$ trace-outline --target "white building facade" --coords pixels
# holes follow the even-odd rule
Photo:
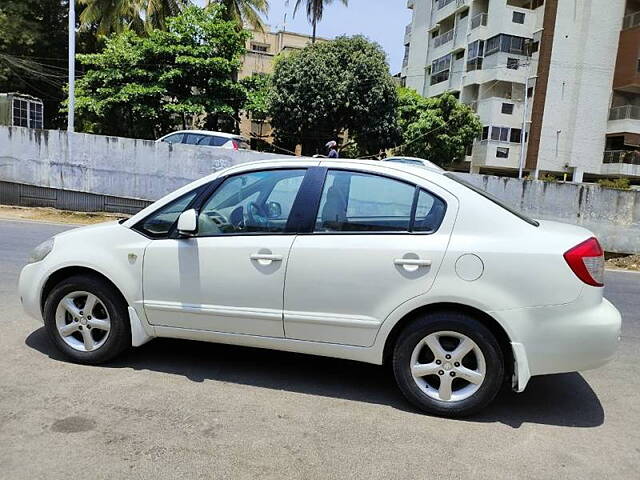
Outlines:
[[[600,177],[622,175],[640,178],[640,0],[462,0],[408,0],[407,7],[413,10],[412,21],[405,33],[405,56],[402,72],[403,83],[429,98],[449,91],[477,111],[484,129],[464,167],[473,172],[516,175],[522,167],[523,173],[538,177],[541,173],[564,175],[575,181]]]

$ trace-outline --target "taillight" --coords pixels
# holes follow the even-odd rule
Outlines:
[[[239,144],[236,140],[232,140],[233,149],[236,150],[240,149],[239,148]]]
[[[572,270],[576,274],[580,280],[589,285],[599,287],[604,286],[604,252],[597,239],[593,237],[568,250],[563,256]]]

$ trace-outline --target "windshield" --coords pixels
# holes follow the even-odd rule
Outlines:
[[[528,217],[517,211],[504,203],[496,197],[479,188],[454,174],[450,172],[448,172],[443,175],[468,188],[506,210],[517,217],[533,226],[538,227],[540,223]]]

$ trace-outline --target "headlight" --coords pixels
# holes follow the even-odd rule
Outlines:
[[[38,262],[42,260],[52,251],[54,244],[54,239],[53,237],[35,247],[30,254],[29,258],[28,263],[33,263]]]

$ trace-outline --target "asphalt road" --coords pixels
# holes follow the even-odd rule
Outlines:
[[[185,341],[155,340],[103,368],[68,364],[53,349],[40,325],[22,312],[16,293],[17,274],[33,245],[68,227],[33,223],[0,221],[0,470],[0,479],[62,478],[263,478],[381,479],[450,478],[621,478],[637,479],[640,462],[640,273],[607,272],[606,296],[624,313],[623,339],[616,360],[604,367],[590,372],[534,378],[522,395],[504,391],[493,405],[478,417],[462,420],[434,418],[416,412],[400,395],[387,368],[319,357]]]

